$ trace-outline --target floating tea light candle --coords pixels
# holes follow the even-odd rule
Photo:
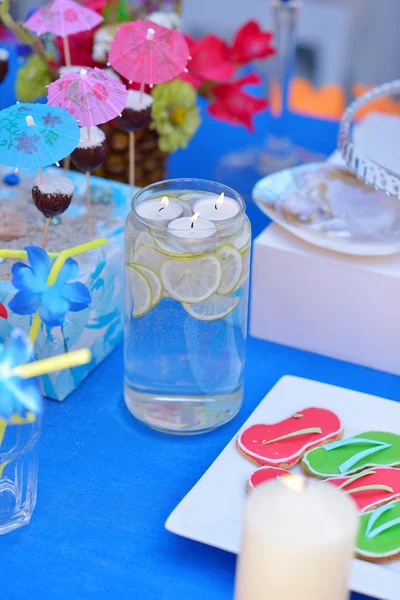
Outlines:
[[[154,198],[143,201],[136,206],[136,211],[139,216],[147,220],[160,222],[159,224],[177,219],[182,216],[183,210],[179,203],[175,200],[164,195],[162,198]]]
[[[203,218],[216,222],[223,221],[235,217],[241,210],[239,203],[232,198],[226,197],[223,192],[218,198],[216,195],[208,195],[196,201],[193,208],[193,212],[200,212]]]
[[[215,242],[215,235],[217,230],[215,224],[208,220],[199,217],[201,213],[197,212],[191,217],[182,217],[168,223],[168,232],[170,241],[172,245],[177,245],[182,249],[194,251],[204,251],[212,248]]]

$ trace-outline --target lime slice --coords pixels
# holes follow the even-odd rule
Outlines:
[[[152,295],[152,302],[151,306],[154,307],[161,299],[163,291],[161,281],[156,272],[149,268],[145,266],[138,264],[131,265],[140,272],[145,278],[150,286]]]
[[[133,253],[133,263],[142,265],[151,269],[157,274],[159,274],[162,262],[166,260],[166,256],[158,250],[152,246],[146,244],[141,246]]]
[[[240,301],[240,297],[228,297],[217,294],[213,294],[209,299],[204,302],[197,304],[189,304],[183,303],[182,305],[186,312],[193,317],[199,320],[206,321],[212,321],[224,318],[236,309]]]
[[[140,317],[149,311],[152,305],[152,294],[150,285],[145,277],[135,268],[129,265],[127,268],[127,275],[130,281],[132,294],[134,302],[133,317]]]
[[[153,244],[157,249],[168,257],[187,258],[193,258],[193,253],[180,252],[171,247],[166,241],[154,235],[153,240]]]
[[[233,291],[237,291],[240,287],[246,283],[249,278],[250,274],[250,247],[242,254],[243,266],[243,267],[240,279]]]
[[[239,251],[243,253],[250,247],[251,239],[251,228],[250,223],[246,215],[245,217],[244,226],[240,231],[226,239],[228,242],[233,244]]]
[[[162,263],[160,272],[162,284],[171,297],[178,301],[193,304],[203,302],[209,298],[214,294],[221,284],[222,278],[222,268],[221,264],[215,255],[209,255],[204,257],[198,258],[179,260],[166,260]]]
[[[141,245],[155,246],[155,244],[153,238],[149,232],[147,231],[141,231],[137,237],[134,244],[134,251],[136,251]]]
[[[221,263],[223,272],[221,285],[218,290],[218,294],[227,295],[231,294],[240,281],[243,269],[243,262],[241,253],[231,244],[226,244],[219,247],[216,251],[216,256]]]

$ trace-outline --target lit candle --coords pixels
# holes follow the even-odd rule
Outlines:
[[[136,211],[139,216],[145,219],[159,222],[166,221],[171,221],[180,217],[183,212],[182,206],[176,201],[165,196],[164,197],[145,200],[139,203],[136,207]]]
[[[321,482],[292,476],[266,482],[250,492],[246,504],[242,548],[238,561],[235,592],[235,600],[288,600],[292,598],[298,600],[344,600],[348,598],[348,579],[358,526],[358,515],[355,503],[347,496],[334,487]]]
[[[208,195],[196,201],[193,208],[193,212],[200,212],[203,218],[216,222],[223,221],[235,217],[240,211],[240,206],[238,202],[232,198],[226,197],[223,192],[218,198],[216,195]]]
[[[216,228],[215,224],[208,220],[199,217],[199,213],[197,212],[191,217],[182,217],[168,223],[168,232],[171,243],[181,249],[200,251],[206,250],[212,247],[215,240],[214,236],[216,232]]]

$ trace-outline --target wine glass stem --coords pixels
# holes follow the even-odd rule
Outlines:
[[[289,114],[288,99],[290,84],[293,73],[295,61],[296,35],[298,16],[298,3],[294,0],[285,1],[273,0],[271,7],[275,34],[275,43],[277,50],[273,72],[270,79],[270,106],[271,114],[269,136],[267,143],[274,148],[276,153],[284,153],[291,152],[291,143],[289,133]]]

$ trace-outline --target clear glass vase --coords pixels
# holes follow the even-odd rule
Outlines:
[[[29,523],[36,504],[38,469],[38,442],[40,434],[41,418],[29,413],[24,419],[14,414],[9,423],[2,419],[0,421],[0,534],[4,534]]]
[[[140,191],[133,200],[132,210],[127,219],[125,234],[125,401],[132,414],[151,427],[168,433],[185,434],[206,432],[220,426],[234,417],[240,408],[243,395],[243,379],[248,309],[248,284],[250,264],[250,225],[246,216],[243,199],[231,189],[216,183],[193,179],[178,179],[154,184]],[[221,199],[237,211],[234,216],[212,222],[201,215],[218,209],[217,201]],[[143,207],[155,204],[160,215],[166,198],[169,205],[169,217],[159,221],[144,216]],[[185,223],[177,234],[175,229],[180,223]]]

